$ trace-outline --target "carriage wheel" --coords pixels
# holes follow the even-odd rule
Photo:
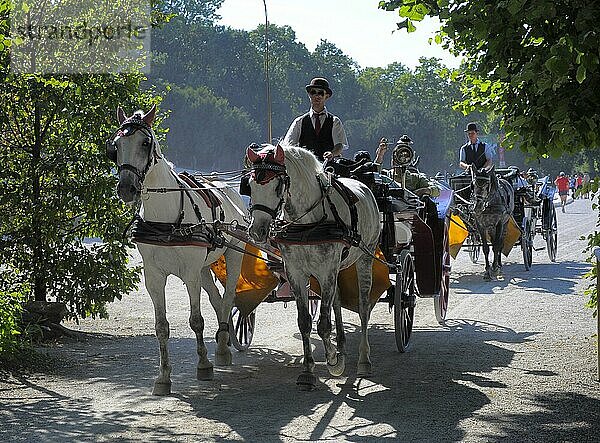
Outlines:
[[[396,264],[396,277],[394,295],[394,315],[395,335],[397,347],[400,353],[405,352],[408,348],[413,326],[414,313],[414,309],[416,301],[414,266],[412,257],[407,250],[402,250],[398,258]]]
[[[546,234],[546,240],[548,256],[552,262],[556,262],[557,244],[557,223],[556,212],[554,206],[550,206],[548,228]]]
[[[309,299],[309,309],[311,317],[313,324],[317,322],[318,322],[320,314],[321,299]]]
[[[229,321],[230,338],[233,346],[239,351],[246,351],[249,347],[252,341],[255,327],[255,311],[253,311],[248,315],[242,315],[238,308],[233,306]]]
[[[466,245],[468,246],[468,250],[470,258],[473,263],[477,263],[479,258],[480,252],[480,242],[477,235],[473,233],[469,233],[465,241]]]
[[[450,275],[450,271],[451,267],[450,262],[449,239],[447,225],[444,234],[444,245],[441,260],[441,281],[439,294],[434,297],[434,307],[436,319],[438,323],[443,324],[446,318],[448,306],[449,293]]]
[[[533,238],[531,224],[531,220],[528,218],[524,218],[523,227],[523,231],[521,237],[521,246],[525,268],[525,270],[529,270],[532,264]]]

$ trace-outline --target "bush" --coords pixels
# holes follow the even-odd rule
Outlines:
[[[0,291],[0,360],[4,360],[13,356],[17,351],[21,349],[22,345],[20,325],[21,315],[23,310],[22,305],[24,298],[22,294],[15,292]]]

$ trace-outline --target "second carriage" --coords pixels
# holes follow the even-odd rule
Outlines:
[[[514,209],[511,223],[518,227],[519,231],[514,230],[513,235],[507,240],[510,245],[506,249],[507,254],[513,246],[520,246],[523,258],[525,269],[529,270],[532,264],[533,250],[544,249],[534,247],[534,239],[537,234],[541,234],[545,242],[548,255],[551,261],[556,261],[557,237],[558,230],[555,210],[553,201],[556,189],[554,185],[548,176],[539,179],[534,171],[530,170],[527,181],[521,177],[517,167],[495,169],[495,174],[511,183],[514,190]],[[480,254],[481,240],[476,225],[474,213],[474,207],[475,203],[472,197],[472,178],[464,173],[449,177],[448,181],[449,185],[455,192],[452,221],[450,230],[458,233],[451,243],[452,254],[455,258],[459,248],[467,251],[473,263],[477,262]]]

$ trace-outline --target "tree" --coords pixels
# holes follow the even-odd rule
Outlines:
[[[116,179],[104,154],[105,141],[115,129],[115,109],[119,104],[129,108],[145,108],[160,101],[150,88],[142,91],[143,76],[134,66],[131,74],[84,74],[16,73],[9,68],[9,47],[14,51],[19,42],[6,37],[8,10],[4,0],[0,4],[0,76],[3,86],[0,92],[0,162],[3,168],[0,189],[0,296],[19,294],[29,301],[45,302],[51,300],[65,303],[70,318],[106,316],[105,304],[135,288],[139,280],[139,268],[129,267],[126,247],[131,245],[122,235],[134,211],[117,200],[115,191]],[[84,50],[85,42],[74,42],[73,53]],[[89,243],[89,238],[100,238],[100,242]],[[48,54],[48,60],[61,54]]]
[[[380,2],[380,8],[397,11],[404,20],[397,26],[412,31],[415,23],[427,16],[437,16],[442,24],[436,40],[457,55],[466,56],[466,66],[454,76],[462,82],[467,98],[462,105],[463,110],[483,109],[501,115],[508,142],[512,144],[518,143],[522,149],[537,155],[550,154],[559,155],[564,152],[575,152],[585,148],[599,146],[600,115],[597,111],[597,104],[600,98],[600,79],[598,75],[600,36],[597,31],[597,24],[600,17],[600,5],[594,0],[512,0],[504,2],[490,2],[483,0],[464,2],[453,0],[392,0]]]

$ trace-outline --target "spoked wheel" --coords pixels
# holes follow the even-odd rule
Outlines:
[[[439,294],[434,297],[434,307],[436,319],[438,323],[443,324],[446,318],[448,306],[449,293],[450,275],[450,271],[451,267],[450,263],[449,240],[448,231],[447,226],[444,233],[444,246],[442,251],[441,264],[441,281]]]
[[[546,240],[548,256],[552,262],[556,262],[557,244],[557,221],[555,208],[552,204],[550,207],[549,214],[548,228],[546,234]]]
[[[248,315],[242,315],[238,308],[233,306],[229,321],[230,338],[233,346],[239,351],[246,351],[249,347],[252,341],[255,327],[255,311],[253,311]]]
[[[529,270],[532,264],[533,238],[531,224],[531,220],[528,218],[524,218],[522,226],[523,226],[523,231],[521,235],[521,246],[525,268],[525,270]]]
[[[313,323],[315,323],[318,321],[320,314],[321,299],[309,299],[309,309],[311,317]]]
[[[472,263],[477,263],[479,258],[480,252],[480,242],[477,235],[473,233],[469,233],[465,241],[468,251]]]
[[[408,348],[413,326],[414,313],[414,309],[416,302],[415,285],[414,266],[412,257],[407,250],[403,250],[397,258],[396,269],[396,277],[394,295],[394,314],[395,336],[397,347],[400,353],[405,352]]]

